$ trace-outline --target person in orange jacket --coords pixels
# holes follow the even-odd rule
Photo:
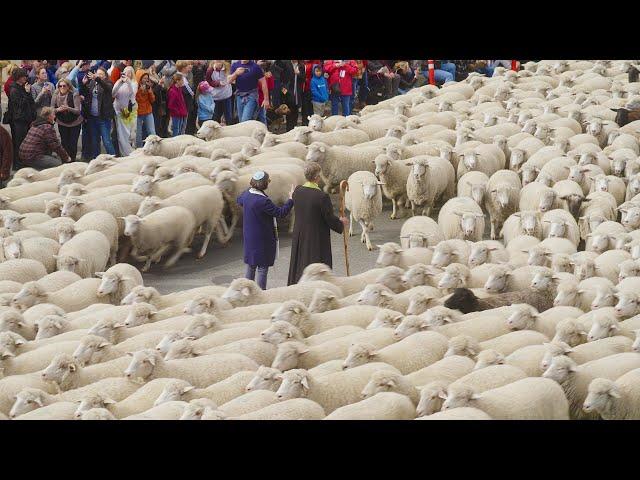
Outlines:
[[[153,86],[147,70],[140,69],[135,72],[136,80],[138,84],[138,89],[136,95],[136,101],[138,105],[138,110],[136,130],[136,148],[142,147],[145,139],[150,135],[155,135],[155,128],[152,105],[155,101],[155,96],[153,92]]]

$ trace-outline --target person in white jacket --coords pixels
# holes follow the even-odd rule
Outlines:
[[[120,156],[129,156],[133,150],[132,144],[135,138],[134,129],[137,119],[137,110],[136,95],[138,86],[135,80],[133,67],[129,66],[123,70],[121,78],[115,84],[112,91],[112,95],[114,100],[113,105],[116,116],[116,126]]]

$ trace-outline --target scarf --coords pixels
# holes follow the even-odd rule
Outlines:
[[[319,190],[320,190],[319,186],[316,183],[308,181],[301,186],[305,187],[312,188]]]
[[[277,222],[275,217],[273,217],[274,233],[275,231],[276,241],[276,257],[274,258],[278,259],[279,257],[279,238],[278,231]],[[252,194],[261,195],[259,196],[267,197],[268,199],[267,195],[263,192],[254,188],[250,188],[249,191]]]
[[[189,84],[189,82],[186,75],[182,74],[184,80],[183,84],[186,89],[191,96],[194,97],[194,93],[192,89]]]

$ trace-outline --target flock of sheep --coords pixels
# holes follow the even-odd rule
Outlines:
[[[90,163],[76,162],[41,172],[23,168],[0,194],[2,247],[0,259],[0,418],[44,419],[640,419],[640,279],[640,121],[617,125],[615,111],[640,96],[640,82],[628,82],[629,61],[529,61],[519,73],[498,68],[491,79],[472,73],[466,81],[424,87],[364,109],[359,116],[310,117],[309,125],[281,135],[270,134],[256,121],[225,127],[206,121],[195,137],[148,138],[143,148],[122,159],[101,155]],[[140,271],[125,260],[145,262],[142,271],[168,254],[166,267],[191,250],[195,235],[204,236],[198,256],[204,256],[211,238],[228,243],[242,215],[234,200],[258,168],[268,171],[272,180],[268,193],[276,204],[285,202],[290,185],[303,183],[304,161],[319,162],[325,191],[332,192],[347,178],[346,207],[362,229],[361,240],[372,250],[369,232],[382,211],[383,197],[392,201],[392,219],[413,211],[399,229],[399,242],[380,245],[376,268],[350,277],[338,277],[324,264],[308,265],[299,284],[262,291],[253,280],[236,279],[228,286],[206,286],[164,295],[144,284]]]

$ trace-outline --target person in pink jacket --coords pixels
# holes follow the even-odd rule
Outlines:
[[[182,91],[182,88],[184,84],[184,78],[181,74],[177,73],[172,77],[171,85],[167,93],[167,109],[172,122],[172,136],[174,137],[180,135],[183,128],[186,124],[188,112]]]
[[[358,70],[355,60],[327,60],[324,64],[324,70],[329,75],[328,79],[332,109],[332,115],[339,115],[339,104],[342,104],[342,115],[346,116],[350,114],[350,100],[353,93],[353,76],[357,74]]]

